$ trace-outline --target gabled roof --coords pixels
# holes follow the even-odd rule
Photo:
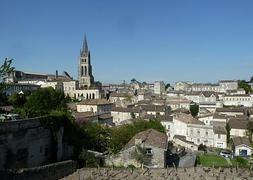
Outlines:
[[[240,108],[218,108],[217,107],[216,112],[240,112],[244,113],[244,109]]]
[[[132,96],[130,94],[126,93],[112,93],[111,92],[110,97],[125,97]]]
[[[252,148],[251,144],[248,138],[246,137],[236,137],[232,138],[232,139],[234,146],[246,145],[247,146],[251,148]]]
[[[139,113],[140,110],[139,109],[134,107],[135,108],[129,108],[117,107],[113,107],[111,111],[114,112],[124,112],[129,113],[127,112],[131,113],[129,112],[138,113]]]
[[[242,120],[234,119],[230,119],[228,123],[230,128],[233,129],[247,129],[247,125],[249,121],[247,120]]]
[[[184,123],[191,124],[205,125],[204,124],[204,123],[192,117],[192,115],[183,113],[178,113],[173,116],[173,117],[180,121]]]
[[[101,105],[114,104],[110,102],[105,99],[86,99],[88,100],[84,100],[82,101],[77,103],[77,105]]]
[[[168,107],[161,105],[141,105],[139,106],[142,110],[147,111],[161,112],[165,112],[166,108],[168,108]]]
[[[172,122],[173,122],[173,116],[169,115],[157,115],[157,119],[161,121]]]
[[[227,119],[225,114],[220,114],[216,113],[213,115],[213,119]]]
[[[213,128],[214,134],[225,134],[226,136],[227,132],[226,130],[225,127],[218,126],[214,126]]]
[[[186,140],[186,136],[178,135],[176,135],[172,138],[174,139],[178,139],[186,143],[188,143],[194,145],[195,145],[193,142]]]
[[[192,91],[194,92],[189,92],[184,95],[188,96],[199,96],[201,92],[199,91]]]
[[[135,141],[136,139],[140,139],[145,145],[148,145],[163,149],[166,149],[167,145],[167,137],[165,133],[162,133],[157,131],[153,129],[149,129],[145,131],[143,131],[135,135],[127,144],[124,148],[125,149],[127,149],[133,146],[135,146]]]
[[[212,91],[204,91],[199,94],[202,95],[205,97],[211,97],[213,95],[217,98],[218,97],[217,93],[216,93]]]
[[[220,80],[219,83],[230,83],[239,82],[237,80]]]
[[[231,95],[226,95],[223,97],[252,97],[250,95],[246,94],[235,94]]]

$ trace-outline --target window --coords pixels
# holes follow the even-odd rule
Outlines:
[[[219,135],[218,133],[218,139],[222,138],[221,137],[220,133]]]
[[[206,131],[206,136],[208,136],[208,131]]]
[[[146,148],[146,155],[153,155],[152,148]]]
[[[200,135],[200,131],[198,129],[197,134]]]
[[[191,128],[191,136],[193,134],[193,130]]]
[[[83,76],[83,66],[81,66],[81,76]]]
[[[199,144],[200,143],[200,139],[197,139],[197,143]]]
[[[87,67],[85,65],[85,76],[87,76]]]

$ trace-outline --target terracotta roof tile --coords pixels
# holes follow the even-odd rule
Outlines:
[[[149,129],[145,131],[143,131],[135,135],[127,144],[124,149],[127,149],[135,145],[135,140],[137,139],[141,139],[141,141],[147,145],[153,146],[156,147],[163,149],[166,149],[167,145],[167,137],[165,133],[162,133],[157,131],[153,129]]]

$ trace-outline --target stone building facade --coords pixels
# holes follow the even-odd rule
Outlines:
[[[136,158],[135,153],[138,153],[140,147],[143,151],[143,164],[145,167],[154,168],[164,168],[165,166],[166,160],[165,153],[167,150],[167,138],[166,134],[157,131],[153,129],[148,129],[137,134],[132,138],[120,152],[118,155],[106,158],[106,165],[113,166],[121,166],[128,167],[129,165],[133,165],[136,167],[141,167],[141,163],[136,160],[139,158]]]

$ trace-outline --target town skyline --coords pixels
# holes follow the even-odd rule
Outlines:
[[[148,2],[143,5],[143,1],[133,2],[134,1],[122,2],[110,1],[106,3],[89,1],[72,3],[65,1],[60,3],[46,1],[40,2],[24,1],[20,2],[16,1],[2,3],[0,21],[3,26],[0,30],[0,39],[1,59],[7,57],[15,59],[13,63],[17,70],[33,72],[48,73],[67,71],[77,80],[77,68],[78,58],[84,34],[86,34],[91,52],[91,63],[94,68],[93,73],[96,81],[115,83],[120,83],[124,80],[129,81],[134,78],[140,81],[152,82],[158,80],[173,83],[181,80],[199,82],[215,82],[228,79],[242,79],[249,80],[253,66],[253,56],[252,52],[253,38],[251,34],[253,28],[252,23],[253,14],[250,9],[252,2],[248,1],[241,3],[234,1],[215,1],[171,2],[160,1],[156,3]]]

